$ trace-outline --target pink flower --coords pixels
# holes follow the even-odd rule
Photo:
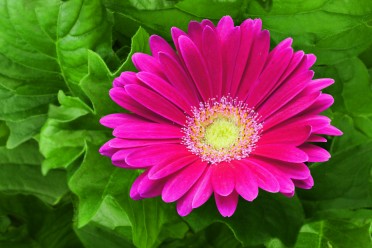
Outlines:
[[[330,125],[330,119],[319,114],[333,104],[333,97],[320,91],[333,83],[332,79],[313,79],[314,72],[309,69],[315,62],[315,56],[302,51],[294,52],[291,46],[292,38],[286,39],[269,52],[270,40],[269,31],[261,29],[261,19],[247,19],[239,26],[235,26],[230,16],[222,17],[217,26],[205,19],[200,23],[193,21],[189,23],[188,34],[175,27],[171,30],[176,51],[161,37],[154,35],[150,38],[151,55],[137,53],[133,55],[132,60],[139,72],[124,72],[115,80],[109,94],[115,102],[133,114],[121,113],[108,115],[101,119],[102,125],[113,129],[114,138],[100,148],[101,154],[110,157],[114,165],[129,169],[140,169],[144,170],[133,184],[129,195],[135,200],[159,196],[166,202],[177,202],[177,212],[184,216],[205,203],[213,193],[219,213],[224,216],[232,216],[237,206],[239,195],[247,201],[252,201],[257,197],[259,188],[272,193],[279,192],[289,197],[294,195],[295,187],[310,189],[313,185],[313,180],[305,162],[326,162],[331,156],[326,150],[312,143],[328,141],[322,135],[342,135],[341,131]]]

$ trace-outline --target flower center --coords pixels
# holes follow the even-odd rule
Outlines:
[[[239,160],[249,156],[258,140],[262,129],[262,123],[258,122],[259,116],[244,103],[230,97],[222,97],[219,101],[212,99],[204,103],[200,103],[199,108],[194,107],[192,110],[193,116],[187,118],[187,122],[182,131],[186,134],[183,138],[183,144],[194,154],[200,156],[202,160],[213,164],[225,161],[229,162],[233,160]]]
[[[213,122],[213,123],[206,127],[205,138],[205,142],[215,149],[229,148],[230,147],[235,144],[238,138],[240,132],[239,128],[236,124],[235,122],[225,118],[216,118]]]

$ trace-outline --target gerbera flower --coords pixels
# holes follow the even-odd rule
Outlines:
[[[331,157],[326,150],[312,143],[327,141],[322,135],[342,135],[341,131],[330,125],[330,119],[319,114],[333,104],[333,97],[320,91],[333,83],[332,79],[312,79],[314,74],[310,69],[316,59],[314,55],[300,51],[294,52],[291,46],[292,38],[285,39],[270,52],[270,38],[268,30],[262,30],[260,19],[247,19],[239,26],[235,26],[230,16],[224,16],[216,27],[210,20],[204,20],[200,23],[193,21],[189,23],[188,34],[175,27],[171,29],[175,50],[161,37],[154,35],[150,38],[151,55],[137,53],[131,58],[139,72],[123,72],[114,82],[109,96],[119,105],[132,113],[119,113],[106,116],[100,120],[103,125],[113,129],[114,138],[102,146],[100,153],[111,158],[114,165],[129,169],[142,169],[143,173],[134,182],[129,195],[135,200],[159,196],[166,202],[177,202],[178,213],[183,216],[202,205],[213,195],[219,212],[224,216],[232,216],[237,206],[239,195],[247,201],[253,201],[257,196],[260,188],[269,192],[279,192],[289,197],[294,195],[295,187],[310,189],[314,184],[306,162],[323,162]]]

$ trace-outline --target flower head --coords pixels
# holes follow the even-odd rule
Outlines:
[[[231,18],[227,16],[222,18],[216,27],[210,20],[204,20],[200,23],[191,21],[187,33],[172,27],[172,36],[176,51],[161,37],[154,35],[150,38],[151,55],[137,53],[131,58],[139,72],[123,72],[114,82],[109,96],[119,105],[132,113],[111,114],[100,119],[102,124],[113,129],[114,138],[101,147],[100,152],[111,158],[114,165],[130,169],[143,169],[143,173],[134,182],[130,192],[133,199],[161,196],[165,202],[177,202],[178,213],[183,216],[202,205],[213,195],[218,209],[223,216],[232,216],[237,206],[239,195],[247,201],[252,201],[257,197],[259,188],[269,192],[279,192],[287,196],[294,196],[295,187],[310,189],[314,184],[306,162],[323,162],[330,158],[329,152],[313,143],[328,141],[320,135],[342,135],[341,131],[330,125],[330,119],[319,114],[333,104],[333,97],[320,91],[333,83],[332,79],[312,79],[314,73],[309,69],[315,63],[315,56],[302,51],[294,52],[291,46],[292,38],[285,39],[271,51],[269,32],[261,29],[261,19],[247,19],[239,26],[235,26]]]

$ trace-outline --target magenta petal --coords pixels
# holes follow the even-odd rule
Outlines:
[[[192,207],[195,208],[199,207],[205,203],[210,197],[212,195],[213,191],[212,185],[210,180],[212,172],[211,166],[207,166],[207,167],[204,173],[199,179],[197,183],[197,186],[195,194],[192,203]]]
[[[312,144],[305,144],[301,146],[300,145],[300,149],[307,153],[307,154],[309,158],[308,162],[324,162],[329,160],[331,156],[328,151],[322,148]]]
[[[168,179],[166,183],[162,192],[162,197],[163,201],[168,202],[173,202],[177,200],[185,194],[195,183],[203,173],[207,166],[206,162],[196,161],[185,168],[173,177]]]
[[[138,187],[139,183],[143,180],[143,178],[147,176],[147,172],[143,172],[145,173],[140,174],[135,180],[132,185],[130,191],[130,197],[134,200],[139,200],[143,199],[140,195],[138,191]]]
[[[179,39],[180,53],[191,76],[200,94],[205,101],[212,97],[211,93],[212,93],[210,89],[212,88],[205,61],[201,54],[199,50],[196,46],[191,39],[186,36],[180,36]]]
[[[307,142],[327,142],[327,139],[321,136],[316,135],[312,134],[308,139]]]
[[[163,160],[158,164],[157,164],[150,169],[148,175],[150,179],[160,179],[168,176],[178,171],[194,162],[199,158],[194,155],[190,155],[189,151],[185,151],[185,153],[181,153],[172,155]]]
[[[100,123],[104,126],[111,128],[116,128],[116,127],[127,123],[136,122],[144,122],[147,120],[142,119],[130,114],[116,113],[118,114],[110,114],[101,118],[100,121]]]
[[[316,79],[311,82],[311,87],[313,91],[319,91],[325,88],[326,88],[334,83],[334,80],[329,78],[322,78],[320,79]]]
[[[176,27],[172,27],[171,30],[172,39],[175,45],[177,51],[180,51],[179,47],[178,38],[182,35],[188,36],[187,35],[184,31],[183,31],[180,29]]]
[[[296,187],[302,188],[305,189],[309,189],[313,187],[314,183],[312,176],[310,175],[309,177],[303,180],[293,180],[294,183]]]
[[[113,148],[130,148],[148,146],[154,145],[171,144],[179,144],[181,140],[177,139],[131,139],[127,139],[115,138],[109,141],[109,146]]]
[[[216,28],[218,32],[222,38],[222,39],[230,34],[231,31],[234,27],[234,23],[233,19],[229,16],[223,16],[218,23]]]
[[[211,96],[221,96],[222,90],[222,75],[223,71],[222,66],[222,57],[220,52],[221,46],[219,39],[216,32],[209,26],[204,29],[202,39],[202,44],[203,48],[202,50],[204,58],[205,58],[208,70],[211,80],[213,83],[213,87],[211,87]]]
[[[210,173],[208,173],[210,167],[207,167],[203,174],[199,179],[186,194],[177,201],[177,211],[181,216],[185,216],[189,214],[195,206],[193,204],[195,197],[198,193],[198,192],[202,191],[201,198],[202,202],[200,205],[205,203],[212,193],[212,191],[211,187],[205,188],[204,186],[205,182],[209,177]],[[209,182],[208,185],[210,185]]]
[[[130,111],[140,116],[152,121],[162,123],[166,122],[166,120],[141,105],[134,100],[129,96],[128,95],[125,89],[123,88],[115,87],[117,88],[112,88],[109,93],[114,102],[118,103],[117,104],[125,109]]]
[[[137,189],[140,196],[140,197],[145,198],[150,198],[155,197],[161,195],[162,190],[164,186],[164,181],[158,180],[152,180],[148,178],[147,173],[148,172],[144,172],[146,173],[145,175],[139,183]]]
[[[172,57],[172,58],[177,59],[178,57],[176,53],[173,48],[169,45],[167,41],[161,37],[157,35],[152,35],[149,40],[150,47],[152,54],[155,58],[158,58],[160,52],[165,53]]]
[[[302,144],[307,140],[310,135],[311,131],[311,126],[295,126],[289,127],[285,126],[283,127],[275,128],[271,129],[267,132],[264,133],[258,143],[258,145],[265,144],[289,144],[297,146]]]
[[[195,87],[192,80],[186,72],[181,64],[177,61],[164,53],[159,53],[159,59],[162,64],[168,80],[180,93],[185,96],[185,100],[189,101],[190,106],[195,106],[199,104],[199,96]]]
[[[163,160],[168,156],[181,153],[183,155],[186,150],[186,149],[183,145],[175,144],[163,144],[165,145],[157,146],[150,146],[146,147],[138,148],[133,152],[128,155],[125,159],[126,163],[131,166],[144,166],[153,165],[157,164]]]
[[[147,54],[140,53],[136,53],[132,55],[132,60],[134,64],[139,71],[144,71],[151,72],[155,74],[160,75],[163,77],[164,77],[163,70],[159,62],[153,57]]]
[[[212,174],[211,181],[213,186],[214,192],[222,196],[226,196],[231,194],[235,187],[235,179],[234,172],[235,168],[232,167],[233,165],[229,163],[223,162],[217,165],[213,166],[212,170]]]
[[[119,138],[130,139],[169,139],[182,138],[183,134],[180,128],[176,126],[166,124],[152,123],[147,122],[143,123],[130,123],[116,127],[113,132],[114,136]]]
[[[342,131],[337,128],[333,126],[329,125],[330,126],[325,127],[314,132],[316,134],[330,135],[335,136],[340,136],[344,133]]]
[[[113,165],[124,168],[139,169],[145,168],[149,166],[144,165],[134,166],[129,165],[126,163],[126,159],[129,154],[136,150],[136,148],[131,148],[133,149],[121,149],[114,153],[111,158],[112,160]]]
[[[217,194],[215,194],[215,199],[217,207],[219,211],[223,217],[231,217],[234,213],[237,207],[238,201],[238,196],[239,196],[234,190],[230,195],[226,196],[221,196]]]
[[[189,104],[184,98],[177,90],[176,88],[175,88],[166,81],[156,75],[146,72],[138,72],[137,77],[141,80],[148,86],[173,103],[185,112],[191,115],[191,108]]]
[[[303,111],[313,103],[314,103],[317,98],[319,97],[320,93],[313,93],[308,95],[304,93],[305,94],[299,94],[282,108],[266,120],[265,121],[265,129],[268,129],[290,118]]]
[[[311,106],[306,109],[306,113],[310,115],[310,114],[317,115],[319,114],[330,107],[334,102],[334,100],[332,96],[328,94],[321,94],[318,98]]]
[[[283,161],[296,163],[307,162],[308,158],[307,154],[300,149],[294,146],[290,145],[280,144],[281,145],[275,144],[262,144],[255,149],[253,153],[255,155],[257,155],[265,157],[279,160]]]
[[[253,45],[251,49],[250,55],[247,63],[248,65],[243,76],[241,85],[238,92],[238,97],[245,100],[250,92],[255,90],[253,86],[254,82],[256,81],[258,77],[261,73],[266,61],[269,52],[270,42],[270,36],[268,31],[264,30],[258,34],[256,39],[254,40]]]
[[[100,147],[99,152],[101,154],[105,156],[110,157],[116,152],[119,150],[115,148],[114,148],[109,145],[111,141],[112,140],[110,140]]]
[[[159,114],[161,116],[181,125],[184,125],[186,121],[185,115],[174,105],[163,97],[156,93],[150,90],[138,85],[128,85],[124,88],[130,96],[138,102],[155,113]]]
[[[261,188],[269,192],[275,193],[280,191],[280,186],[277,180],[273,174],[266,169],[261,164],[259,160],[255,160],[255,161],[248,158],[249,159],[243,159],[241,162],[249,168],[256,177],[257,185]],[[255,162],[258,161],[257,163]]]
[[[282,173],[293,179],[305,179],[309,177],[310,175],[310,171],[308,167],[303,163],[291,163],[267,158],[259,157],[255,157],[251,156],[250,161],[252,161],[263,166],[264,167],[269,171],[270,171],[274,168]]]
[[[256,179],[254,175],[247,166],[238,161],[235,161],[234,164],[236,166],[235,175],[236,184],[235,187],[236,191],[246,200],[248,201],[252,201],[257,197],[258,193],[258,187]]]

